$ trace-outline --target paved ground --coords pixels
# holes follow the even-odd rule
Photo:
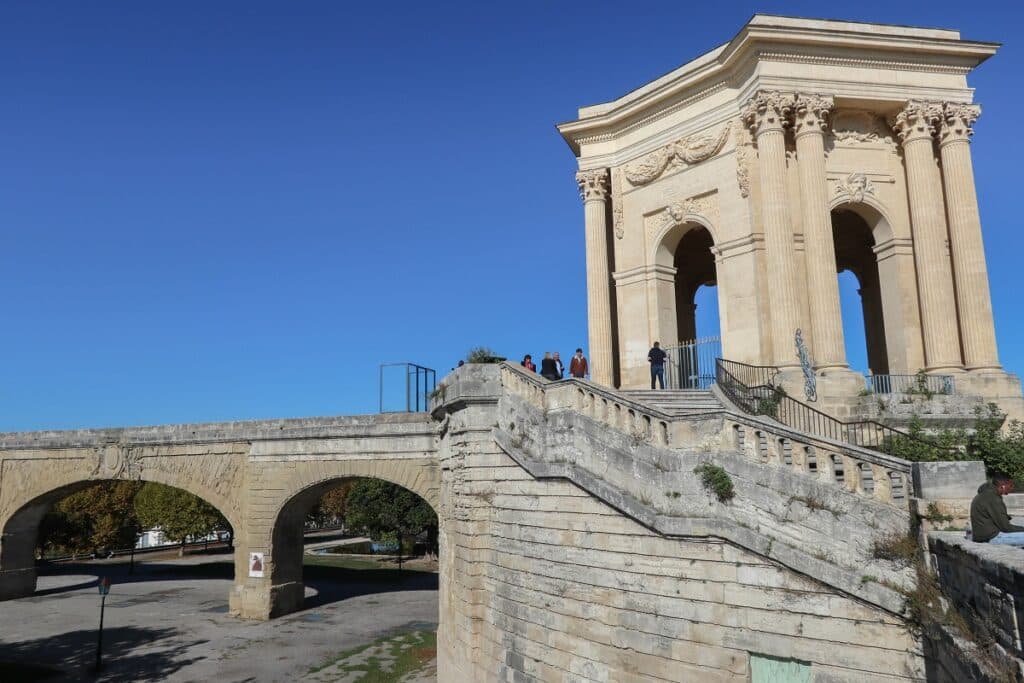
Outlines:
[[[10,662],[50,666],[64,673],[48,681],[217,681],[221,683],[304,681],[355,683],[370,673],[365,653],[374,648],[398,661],[405,672],[394,681],[431,681],[431,651],[438,610],[436,574],[427,572],[306,566],[306,610],[269,622],[240,621],[227,616],[227,597],[231,584],[231,555],[220,552],[199,557],[146,561],[129,577],[126,563],[84,563],[65,566],[53,574],[40,577],[36,596],[0,603],[0,662],[8,663],[6,670],[0,666],[0,679],[7,683],[17,680],[40,680],[31,674],[13,674]],[[94,661],[99,602],[96,580],[100,573],[109,575],[114,583],[107,601],[104,634],[104,670],[98,678],[88,672]],[[371,656],[371,664],[387,672],[389,659]]]

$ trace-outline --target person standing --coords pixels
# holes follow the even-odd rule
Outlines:
[[[536,367],[532,360],[532,356],[530,354],[526,354],[521,362],[521,366],[532,372],[536,372]]]
[[[555,366],[559,379],[564,378],[564,374],[565,370],[564,365],[560,359],[560,355],[558,351],[553,353],[553,358]]]
[[[651,365],[651,390],[655,389],[656,379],[660,384],[661,389],[665,389],[665,363],[667,355],[660,347],[660,343],[655,341],[652,348],[649,352],[648,361]]]
[[[542,360],[541,369],[540,373],[542,377],[552,381],[557,381],[559,378],[555,362],[550,352],[545,352],[544,357]]]
[[[581,348],[577,348],[575,354],[570,361],[569,371],[571,377],[583,379],[588,373],[588,364],[587,359],[583,356],[583,352]]]

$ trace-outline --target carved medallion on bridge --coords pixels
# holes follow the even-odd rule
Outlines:
[[[677,140],[654,152],[650,153],[638,160],[624,167],[624,173],[628,181],[635,186],[647,184],[658,178],[669,168],[679,168],[699,163],[716,155],[722,148],[728,138],[731,128],[731,123],[726,123],[716,134],[708,133],[699,133]]]
[[[96,448],[96,464],[90,477],[104,479],[140,480],[142,475],[141,450],[135,447],[125,446],[113,442]]]
[[[891,129],[887,126],[883,118],[871,111],[840,110],[833,115],[832,126],[832,134],[836,142],[846,145],[875,144],[896,145]]]
[[[863,202],[866,196],[875,194],[875,186],[867,175],[861,172],[850,173],[845,179],[838,180],[835,188],[834,195],[837,198],[841,198],[854,203]]]

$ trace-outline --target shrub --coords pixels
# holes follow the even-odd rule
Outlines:
[[[875,541],[872,548],[873,558],[890,561],[901,567],[909,567],[914,565],[920,551],[917,539],[913,534],[898,532]]]
[[[694,468],[694,472],[699,475],[705,488],[714,494],[720,502],[726,502],[732,499],[735,495],[735,493],[732,481],[727,472],[722,467],[705,462]]]
[[[485,346],[472,347],[467,354],[466,363],[499,363],[507,359],[496,355],[493,350]]]

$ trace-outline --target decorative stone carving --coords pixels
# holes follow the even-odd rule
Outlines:
[[[576,178],[580,191],[581,198],[585,201],[605,201],[608,195],[609,177],[608,169],[604,168],[576,172]]]
[[[741,121],[734,128],[734,139],[736,163],[737,166],[736,171],[737,182],[742,198],[748,198],[750,193],[750,176],[751,152],[749,134],[746,127],[742,125]]]
[[[759,91],[750,98],[742,108],[742,118],[755,137],[765,132],[774,131],[782,131],[789,125],[796,99],[794,94],[775,91]]]
[[[868,176],[861,172],[856,172],[848,175],[845,180],[838,181],[834,193],[836,197],[842,197],[853,203],[863,202],[866,195],[874,195],[875,191],[875,187]]]
[[[116,443],[112,443],[96,448],[96,464],[92,472],[91,477],[106,479],[114,479],[137,480],[141,479],[142,472],[141,451],[137,448],[124,446]]]
[[[684,223],[687,215],[697,215],[708,217],[712,207],[710,201],[705,197],[693,197],[680,202],[675,202],[664,209],[660,214],[660,219],[658,223],[659,229],[663,229]]]
[[[677,140],[670,144],[624,167],[624,173],[628,181],[635,186],[646,184],[658,178],[669,168],[695,164],[713,157],[722,149],[730,131],[731,126],[727,122],[716,135],[708,133],[699,133]]]
[[[894,142],[890,129],[885,128],[884,120],[878,115],[870,111],[847,110],[841,110],[834,113],[832,117],[832,133],[835,140],[846,144],[857,143],[887,143],[891,144]]]
[[[941,123],[939,130],[939,137],[941,144],[958,141],[968,141],[973,134],[973,125],[982,112],[980,106],[960,103],[946,103],[943,107]]]
[[[936,124],[941,118],[943,113],[941,105],[937,103],[912,100],[907,102],[906,106],[891,119],[889,123],[903,144],[922,138],[930,137],[934,134]]]
[[[797,98],[794,107],[794,131],[796,136],[809,132],[823,133],[828,125],[828,120],[834,105],[833,97],[816,94],[800,94]]]
[[[615,171],[612,175],[612,210],[614,234],[617,239],[622,239],[624,236],[624,218],[622,202],[621,177],[622,171]]]

